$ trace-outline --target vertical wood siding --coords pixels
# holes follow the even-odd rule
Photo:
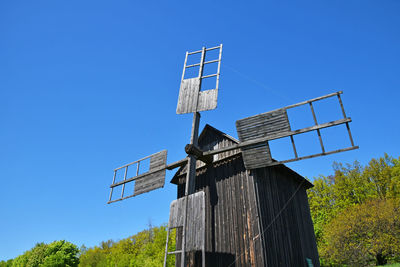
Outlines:
[[[307,266],[306,258],[310,258],[313,262],[314,266],[319,266],[319,260],[313,226],[310,213],[306,191],[306,185],[297,179],[293,179],[293,174],[286,169],[288,168],[281,166],[274,166],[251,171],[255,181],[258,194],[258,204],[261,228],[263,233],[262,239],[264,250],[265,266]]]
[[[240,156],[237,156],[218,163],[214,168],[203,168],[197,172],[196,183],[196,191],[205,191],[206,215],[206,224],[205,228],[206,232],[206,266],[228,266],[233,263],[233,266],[262,266],[261,257],[261,243],[260,239],[253,240],[259,234],[256,205],[254,186],[252,179],[248,179],[243,163]],[[192,266],[201,266],[200,253],[191,253],[190,257],[193,264]],[[178,184],[178,198],[183,196],[185,183]]]
[[[283,166],[278,166],[262,168],[251,171],[246,170],[243,161],[242,155],[237,151],[218,156],[218,160],[210,165],[199,164],[196,174],[196,191],[205,191],[205,230],[206,266],[273,266],[306,266],[306,258],[311,258],[315,266],[319,266],[318,256],[306,192],[306,188],[312,186],[309,182],[294,172]],[[234,139],[228,138],[218,131],[213,131],[210,127],[206,133],[202,133],[198,143],[201,149],[219,148],[235,143]],[[174,177],[172,182],[178,184],[178,198],[184,196],[185,184],[185,170],[183,166]],[[201,266],[201,251],[189,253],[189,266]],[[178,255],[177,260],[177,267],[180,263]]]

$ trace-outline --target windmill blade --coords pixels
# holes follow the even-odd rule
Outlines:
[[[170,215],[168,225],[168,231],[175,228],[186,227],[186,236],[187,236],[184,249],[185,252],[200,250],[204,249],[205,241],[205,191],[200,191],[190,195],[180,198],[171,202],[170,207]],[[166,253],[170,254],[174,254],[182,252],[180,251],[175,251]],[[184,221],[186,217],[186,222]]]
[[[184,65],[181,82],[176,113],[181,114],[191,113],[215,109],[217,106],[217,100],[219,84],[220,68],[222,52],[222,45],[210,48],[203,47],[202,50],[191,52],[186,52],[185,62]],[[211,78],[216,76],[215,88],[202,91],[201,87],[203,79]],[[211,74],[203,75],[203,69],[206,64],[211,64],[216,62],[218,65],[216,72]],[[198,77],[185,78],[186,70],[194,67],[199,67]],[[205,61],[207,51],[219,49],[218,58],[209,61]],[[201,53],[200,62],[195,64],[187,65],[188,57],[200,53]]]
[[[242,150],[244,164],[247,169],[254,169],[284,163],[310,158],[346,151],[359,148],[354,144],[349,126],[350,119],[346,115],[340,95],[342,91],[312,99],[289,106],[273,111],[238,120],[236,124],[239,140],[242,142],[238,145]],[[330,151],[325,151],[321,136],[320,129],[335,126],[341,124],[346,124],[349,137],[351,143],[351,147]],[[312,103],[324,99],[337,96],[342,111],[343,119],[338,120],[327,123],[318,124],[316,115]],[[304,133],[316,130],[321,147],[321,153],[314,154],[301,157],[298,156],[293,137],[295,135]],[[309,104],[314,119],[315,125],[293,131],[290,125],[287,110],[296,107]],[[268,141],[277,139],[290,136],[295,158],[275,162],[272,158],[269,146]]]
[[[275,133],[285,133],[290,131],[290,126],[287,113],[285,109],[280,109],[278,110],[261,114],[237,121],[236,124],[239,140],[243,142],[249,141],[260,138],[264,138]],[[266,163],[273,163],[268,142],[265,142],[260,144],[256,144],[242,148],[243,159],[245,163],[246,168],[252,169],[264,167]]]
[[[166,163],[167,157],[167,149],[159,152],[120,167],[114,170],[113,182],[110,186],[111,189],[108,204],[125,199],[163,187],[165,182],[165,174],[167,167]],[[129,183],[135,183],[133,192],[129,193],[125,196],[125,185]],[[121,193],[119,198],[113,199],[114,188],[121,188]],[[118,172],[124,172],[123,181],[116,181],[117,176]],[[141,167],[143,168],[146,161],[149,161],[149,166],[147,171],[142,172]],[[128,168],[133,170],[135,174],[129,178],[128,172]]]

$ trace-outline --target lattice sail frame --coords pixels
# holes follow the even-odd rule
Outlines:
[[[200,50],[186,53],[181,82],[176,113],[179,114],[193,113],[201,111],[212,110],[217,107],[217,103],[219,83],[220,70],[222,51],[222,45],[210,48],[204,47]],[[216,77],[216,81],[215,88],[207,90],[201,91],[202,79]],[[204,64],[218,63],[217,72],[212,74],[203,75]],[[196,67],[199,66],[199,73],[197,77],[185,79],[185,73],[188,68]],[[215,50],[219,49],[218,59],[207,61],[205,61],[206,53],[208,51]],[[192,55],[201,53],[201,58],[199,63],[187,65],[188,56]]]
[[[244,162],[246,169],[254,169],[279,164],[301,160],[336,153],[342,152],[359,148],[354,143],[349,125],[351,118],[347,117],[344,108],[340,95],[344,92],[341,91],[302,102],[289,106],[269,112],[260,114],[236,121],[236,125]],[[347,129],[349,138],[351,143],[351,147],[330,151],[326,151],[321,136],[320,129],[339,125],[344,123]],[[343,115],[343,119],[333,121],[327,123],[319,124],[313,106],[313,102],[328,98],[337,96]],[[298,156],[293,136],[299,134],[311,131],[317,132],[321,148],[321,153],[300,157]],[[296,130],[291,130],[287,110],[293,108],[309,104],[315,125],[309,127]],[[295,158],[275,162],[272,158],[269,146],[267,141],[283,138],[290,137]]]
[[[115,169],[114,172],[113,182],[110,186],[111,189],[108,204],[119,201],[145,193],[163,187],[165,183],[166,164],[167,158],[167,150],[164,150],[130,163]],[[140,174],[140,163],[150,158],[149,170],[146,172]],[[126,196],[125,195],[125,184],[135,182],[134,188],[134,192]],[[128,167],[136,165],[136,173],[133,177],[127,178],[128,171]],[[117,186],[122,188],[120,197],[113,200],[113,191]],[[116,181],[117,172],[124,169],[124,176],[123,181],[117,182]]]

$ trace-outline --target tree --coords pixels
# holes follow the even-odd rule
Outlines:
[[[40,266],[47,267],[65,267],[63,266],[73,267],[78,266],[79,262],[79,258],[77,257],[79,250],[76,245],[62,240],[60,241],[56,241],[48,245],[46,251],[47,256],[45,258],[43,262]]]
[[[102,249],[98,247],[88,249],[82,253],[80,257],[80,261],[79,266],[102,267],[106,267],[107,265],[107,254]]]
[[[332,186],[333,180],[332,176],[324,177],[326,176],[320,176],[319,178],[314,180],[314,187],[308,191],[309,204],[314,226],[315,233],[318,245],[321,245],[323,242],[323,237],[324,229],[326,225],[334,216],[334,194]]]
[[[79,250],[76,245],[72,244],[72,243],[63,240],[59,241],[55,241],[49,244],[41,243],[36,244],[35,247],[14,259],[12,262],[12,266],[18,267],[22,266],[27,267],[59,267],[63,266],[74,267],[78,266],[79,262],[78,254]]]
[[[343,257],[336,258],[343,251],[333,251],[341,246],[332,245],[334,235],[332,231],[341,229],[338,222],[339,218],[344,221],[347,219],[340,217],[352,210],[353,218],[357,215],[353,212],[361,212],[364,204],[373,201],[400,200],[400,159],[394,159],[386,154],[378,159],[372,159],[367,166],[363,167],[358,162],[354,162],[352,165],[348,164],[334,163],[334,175],[330,176],[320,176],[314,180],[314,187],[308,191],[309,201],[316,237],[322,265],[337,262],[345,262]],[[360,215],[359,220],[364,220],[367,218]],[[366,242],[365,238],[359,242]],[[349,249],[353,249],[349,243]],[[346,259],[350,262],[350,257]],[[364,244],[357,243],[361,246]]]
[[[0,267],[12,267],[12,265],[13,259],[10,259],[6,261],[1,261],[0,263]]]
[[[320,253],[334,263],[343,264],[349,264],[352,266],[367,266],[374,259],[377,265],[382,265],[387,263],[388,258],[400,254],[400,203],[398,199],[375,199],[359,205],[352,206],[332,220],[332,222],[325,228],[327,245]]]
[[[101,243],[99,247],[90,248],[82,247],[79,267],[95,267],[112,266],[121,267],[136,266],[144,267],[161,266],[163,265],[166,235],[166,226],[155,227],[151,226],[148,230],[144,230],[128,238],[115,242],[111,240]],[[175,246],[175,235],[171,233],[169,246],[172,251]],[[174,266],[175,264],[174,257],[168,257],[167,266]]]
[[[394,159],[385,153],[384,157],[377,159],[372,159],[369,163],[364,172],[365,178],[373,185],[374,189],[374,197],[376,198],[385,199],[389,197],[400,197],[400,169],[399,160]]]

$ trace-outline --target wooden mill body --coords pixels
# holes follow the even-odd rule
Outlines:
[[[310,260],[314,266],[319,266],[319,260],[306,191],[313,186],[309,181],[284,165],[279,165],[251,170],[245,170],[240,150],[234,150],[214,155],[213,163],[207,165],[197,160],[195,191],[205,191],[205,236],[206,266],[309,266]],[[206,125],[199,137],[199,147],[203,150],[217,149],[238,143],[237,140],[208,125]],[[170,182],[177,185],[177,198],[184,197],[187,165],[183,165]],[[201,266],[201,251],[188,253],[187,266]],[[176,266],[180,266],[180,255],[176,255]],[[177,237],[177,248],[182,240]]]

